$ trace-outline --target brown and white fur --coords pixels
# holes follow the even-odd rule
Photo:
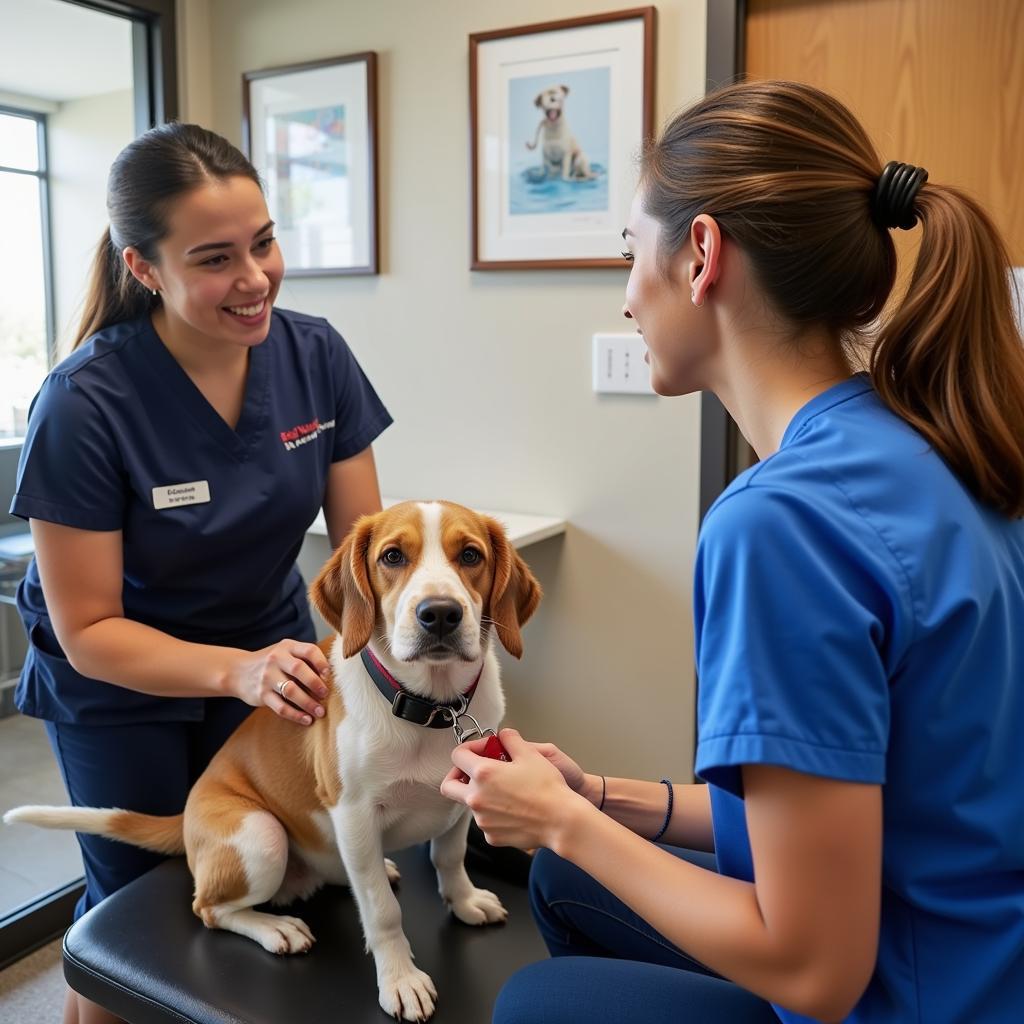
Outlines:
[[[546,177],[561,176],[562,180],[595,178],[585,154],[569,127],[564,111],[565,99],[569,92],[569,86],[561,85],[547,88],[535,97],[535,105],[543,111],[544,116],[538,124],[533,141],[526,141],[526,147],[531,150],[535,149],[542,135],[542,169]]]
[[[191,790],[183,815],[161,818],[120,810],[24,807],[9,811],[3,819],[98,834],[169,854],[186,853],[195,884],[194,911],[208,927],[236,931],[277,954],[307,952],[315,939],[302,920],[252,909],[263,902],[283,904],[308,896],[324,883],[349,884],[358,906],[367,946],[375,958],[380,1006],[392,1016],[421,1021],[432,1015],[437,994],[431,978],[415,966],[392,887],[399,874],[385,853],[428,840],[441,896],[461,921],[476,925],[502,922],[507,913],[495,894],[474,886],[464,868],[469,815],[464,807],[441,796],[438,787],[451,766],[452,730],[428,728],[396,718],[364,668],[358,653],[366,645],[408,691],[437,702],[452,702],[481,674],[469,710],[483,725],[497,727],[505,708],[491,626],[511,655],[522,656],[521,628],[540,600],[540,587],[495,520],[448,502],[407,502],[359,520],[311,586],[311,600],[339,635],[322,643],[334,677],[322,719],[304,731],[265,708],[255,710],[216,755]],[[416,617],[421,602],[440,600],[462,610],[461,622],[442,637]]]

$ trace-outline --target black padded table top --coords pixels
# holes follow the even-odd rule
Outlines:
[[[265,951],[256,942],[232,933],[207,930],[191,912],[192,882],[183,858],[174,859],[143,876],[90,911],[69,930],[64,939],[64,972],[72,988],[134,1024],[321,1024],[383,1024],[390,1019],[378,1005],[373,957],[365,953],[356,905],[347,888],[327,886],[308,901],[285,908],[266,908],[304,918],[317,940],[309,954],[279,957]],[[468,865],[472,881],[497,893],[510,913],[507,924],[477,928],[460,923],[441,902],[426,846],[417,846],[394,856],[403,876],[397,890],[405,928],[419,967],[431,975],[439,993],[436,1024],[488,1024],[494,1000],[503,982],[521,966],[548,956],[530,915],[526,889]]]

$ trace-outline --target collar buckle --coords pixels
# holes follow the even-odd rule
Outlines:
[[[460,694],[455,705],[435,705],[431,710],[425,724],[429,727],[449,726],[456,727],[459,719],[468,713],[469,701],[464,694]],[[439,715],[444,716],[444,721],[437,726],[434,725],[435,718]]]

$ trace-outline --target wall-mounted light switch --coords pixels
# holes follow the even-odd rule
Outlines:
[[[595,392],[610,393],[655,394],[650,383],[650,369],[644,358],[646,346],[639,334],[593,334],[593,388]]]

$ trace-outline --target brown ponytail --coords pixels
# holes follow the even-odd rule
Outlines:
[[[882,165],[864,129],[844,105],[821,91],[799,82],[742,82],[711,93],[672,120],[659,140],[650,142],[643,155],[641,178],[645,210],[659,221],[663,264],[686,243],[694,216],[707,212],[743,250],[769,301],[794,327],[824,326],[848,349],[872,344],[870,359],[872,382],[883,401],[924,435],[978,499],[1011,517],[1024,516],[1024,349],[1012,315],[1008,255],[989,219],[975,203],[957,191],[929,184],[920,189],[913,209],[925,226],[921,250],[907,297],[872,341],[870,333],[881,317],[896,278],[896,252],[888,230],[874,222],[870,203]]]
[[[224,138],[197,125],[172,122],[145,132],[121,151],[111,168],[107,188],[107,205],[110,223],[95,252],[81,322],[72,349],[76,348],[88,337],[107,326],[144,315],[160,303],[132,275],[120,254],[131,245],[150,263],[157,263],[157,245],[167,232],[167,214],[175,199],[207,182],[237,176],[247,177],[263,188],[257,171],[245,156]]]
[[[914,206],[923,227],[923,236],[908,292],[881,332],[871,354],[871,374],[875,388],[888,406],[923,434],[978,498],[1011,517],[1024,517],[1024,347],[1014,321],[1008,254],[990,218],[972,198],[953,188],[924,185]]]
[[[130,272],[119,251],[113,246],[109,226],[103,233],[94,255],[82,317],[72,348],[77,348],[82,342],[101,329],[112,324],[140,317],[158,304],[158,298],[152,296]]]

